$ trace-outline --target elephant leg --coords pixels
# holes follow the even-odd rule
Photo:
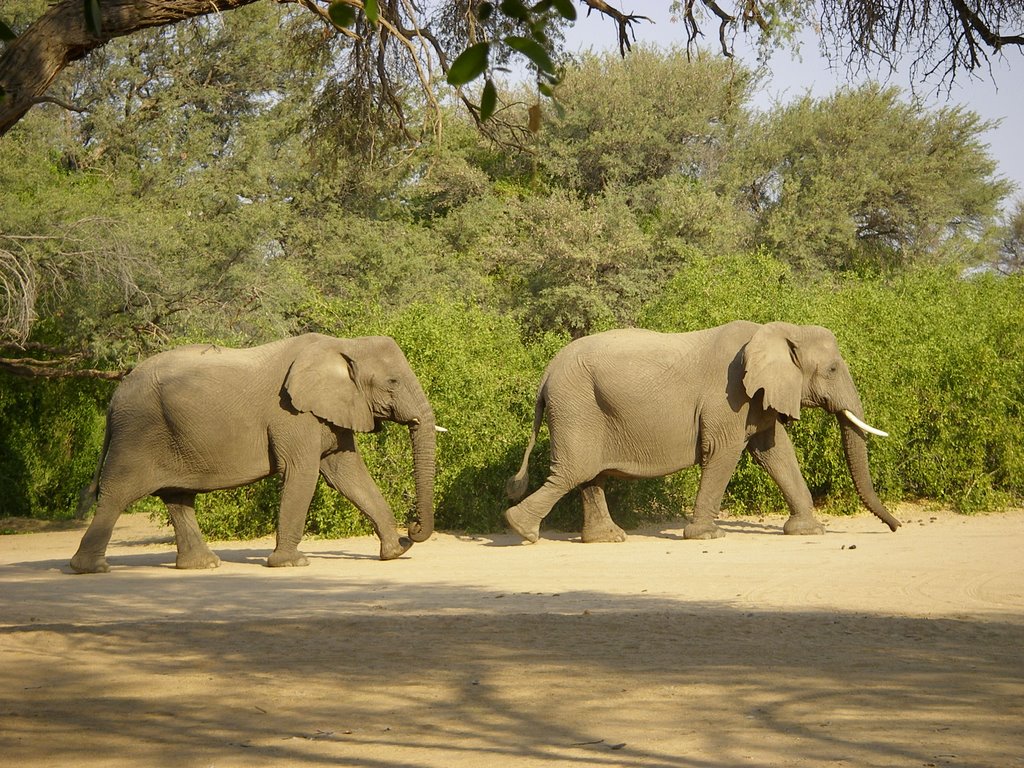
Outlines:
[[[184,493],[163,494],[159,495],[167,507],[170,519],[175,532],[177,550],[176,567],[180,569],[205,569],[218,567],[221,559],[208,548],[197,522],[194,509],[195,493]]]
[[[505,517],[510,526],[528,542],[533,543],[539,539],[539,528],[541,520],[549,513],[556,502],[579,484],[556,475],[551,475],[540,488],[516,505],[506,510]]]
[[[360,455],[353,448],[326,457],[321,461],[320,470],[329,485],[351,501],[370,521],[380,541],[380,560],[389,560],[397,558],[410,548],[413,543],[409,537],[399,536],[393,512],[370,475]]]
[[[122,493],[107,491],[101,483],[95,509],[95,513],[81,541],[77,551],[70,561],[70,566],[76,573],[108,573],[110,568],[105,556],[106,550],[116,522],[125,508],[137,498],[128,497]]]
[[[790,516],[784,526],[784,533],[792,535],[819,535],[824,533],[824,527],[813,515],[813,500],[799,466],[789,435],[781,424],[777,423],[774,429],[757,435],[751,440],[748,447],[756,463],[763,467],[779,487],[790,510]]]
[[[586,543],[597,542],[621,542],[626,540],[626,533],[612,521],[607,505],[604,490],[604,478],[599,477],[581,487],[583,515],[582,541]]]
[[[684,538],[705,540],[719,538],[726,534],[714,522],[720,510],[724,494],[744,448],[744,444],[741,442],[734,445],[718,445],[714,451],[706,450],[701,463],[701,474],[692,521],[684,527]]]
[[[284,469],[275,549],[268,558],[267,565],[271,567],[294,566],[308,566],[308,559],[297,548],[304,532],[306,517],[315,490],[318,477],[318,464],[312,464],[313,472],[307,468],[299,469]]]

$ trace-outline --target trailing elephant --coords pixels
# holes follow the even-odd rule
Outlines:
[[[397,342],[388,337],[338,338],[317,334],[307,334],[247,349],[234,349],[206,344],[185,346],[155,355],[140,364],[117,386],[108,409],[105,439],[94,480],[83,492],[80,517],[95,503],[97,510],[70,564],[76,572],[109,572],[105,554],[116,520],[127,506],[148,494],[164,500],[175,532],[178,568],[213,568],[221,562],[205,543],[195,518],[194,501],[197,493],[242,486],[278,473],[283,478],[275,549],[266,562],[271,566],[302,566],[308,562],[298,547],[319,475],[370,519],[380,540],[381,560],[397,558],[415,542],[425,541],[433,532],[433,488],[435,469],[435,417],[424,392]],[[373,432],[385,420],[407,425],[411,436],[416,496],[416,518],[409,526],[408,537],[399,536],[392,512],[357,451],[354,432]]]
[[[820,407],[837,416],[849,471],[862,502],[894,532],[900,525],[875,494],[868,469],[866,433],[886,434],[865,423],[860,398],[833,334],[823,327],[737,321],[719,327],[686,333],[660,333],[638,329],[616,329],[575,340],[556,354],[545,371],[537,394],[533,430],[519,472],[506,483],[508,496],[515,504],[504,513],[510,526],[531,543],[539,538],[539,524],[560,497],[581,486],[583,505],[583,541],[623,541],[626,535],[610,518],[603,488],[607,477],[638,478],[660,477],[699,463],[702,472],[692,519],[684,529],[685,539],[710,539],[724,535],[715,522],[729,480],[746,449],[780,487],[791,514],[783,529],[786,534],[821,534],[825,529],[813,516],[813,503],[784,424],[800,417],[801,407]],[[551,467],[544,485],[526,498],[528,462],[546,409],[550,436]]]

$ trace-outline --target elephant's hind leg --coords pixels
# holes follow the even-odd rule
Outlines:
[[[196,520],[194,508],[195,494],[188,493],[162,494],[160,496],[166,505],[174,529],[177,549],[176,567],[180,569],[198,569],[217,568],[221,559],[209,549],[203,537]]]
[[[524,538],[528,543],[535,543],[539,538],[539,528],[541,520],[546,517],[555,503],[578,484],[553,475],[548,477],[543,486],[516,505],[506,510],[505,517],[511,528]]]
[[[603,487],[604,483],[603,478],[598,478],[581,487],[584,520],[582,532],[582,541],[586,543],[607,542],[620,542],[625,541],[627,537],[624,531],[612,521],[608,508]]]
[[[94,515],[81,541],[77,551],[70,561],[70,566],[76,573],[108,573],[110,568],[106,558],[106,550],[117,520],[122,512],[136,498],[129,498],[105,491],[101,484]]]

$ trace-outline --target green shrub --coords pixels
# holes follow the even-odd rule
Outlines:
[[[90,481],[96,468],[103,437],[105,404],[112,389],[108,384],[81,380],[46,380],[32,381],[0,374],[0,517],[12,516],[48,519],[66,519],[72,516],[77,507],[80,490]]]
[[[435,491],[437,528],[479,532],[499,530],[503,524],[501,514],[507,506],[504,483],[518,468],[533,420],[533,403],[541,372],[549,359],[568,339],[546,335],[526,345],[514,320],[463,303],[414,304],[389,316],[377,313],[359,315],[346,305],[323,305],[319,309],[317,330],[342,335],[384,334],[394,337],[408,358],[430,400],[439,424],[450,431],[438,435]],[[205,533],[217,537],[266,535],[274,530],[280,482],[272,479],[247,487],[201,495],[197,515]],[[411,445],[406,428],[389,423],[380,433],[357,436],[366,465],[401,523],[415,507]],[[351,504],[321,481],[307,517],[307,531],[315,535],[338,536],[372,533],[372,527]],[[539,474],[547,465],[535,457],[534,466]]]
[[[413,306],[395,316],[384,331],[395,338],[407,355],[431,402],[439,424],[450,430],[438,438],[438,471],[436,485],[438,527],[475,532],[493,531],[503,526],[501,514],[508,505],[504,492],[505,480],[517,471],[533,420],[534,400],[541,373],[554,352],[569,339],[545,334],[527,345],[514,320],[467,305],[439,303]],[[386,493],[412,487],[411,464],[399,467],[393,479],[381,480],[384,469],[380,453],[366,452],[367,463],[382,470],[375,474]],[[406,438],[402,459],[412,462]]]
[[[1024,498],[1024,449],[1020,438],[1024,397],[1024,345],[1021,277],[964,277],[952,271],[915,270],[888,281],[853,276],[804,281],[766,251],[711,259],[693,252],[669,284],[645,305],[640,324],[664,332],[694,330],[741,318],[822,324],[834,331],[857,383],[869,422],[892,433],[889,439],[870,438],[871,473],[880,496],[888,502],[928,497],[965,512],[996,509]],[[303,310],[307,326],[338,335],[388,334],[404,349],[447,433],[438,435],[437,528],[481,533],[503,529],[504,483],[518,468],[532,425],[536,389],[543,369],[569,337],[550,334],[525,338],[514,318],[461,302],[418,303],[393,312],[324,300]],[[0,389],[0,476],[4,482],[0,514],[69,518],[98,458],[109,384],[77,381],[25,381],[4,377]],[[832,513],[861,509],[846,468],[835,418],[809,408],[790,430],[805,477],[817,503]],[[248,487],[199,496],[198,517],[207,535],[218,538],[260,536],[274,531],[280,481],[272,479]],[[607,492],[617,522],[628,527],[673,516],[691,509],[700,473],[695,468],[658,480],[609,482]],[[410,441],[405,428],[389,424],[382,432],[358,437],[367,466],[402,522],[414,505]],[[744,458],[730,484],[725,504],[738,513],[784,512],[781,494],[761,469]],[[371,532],[368,523],[344,498],[321,483],[311,505],[306,529],[314,535],[339,536]],[[556,506],[546,525],[572,530],[580,528],[579,494],[572,493]],[[542,484],[549,466],[546,426],[531,457],[530,490]]]
[[[980,276],[969,279],[950,269],[921,269],[905,273],[890,281],[850,276],[798,281],[786,266],[763,251],[754,255],[692,260],[646,309],[642,323],[657,330],[686,331],[743,318],[761,322],[776,320],[823,325],[834,332],[856,380],[869,421],[891,433],[888,439],[870,438],[870,464],[876,490],[886,500],[933,498],[964,512],[997,509],[1024,497],[1024,451],[1020,442],[1021,411],[1024,400],[1024,351],[1021,277]],[[816,501],[835,513],[861,509],[845,464],[835,419],[818,411],[809,411],[790,429],[804,473]],[[726,503],[738,511],[784,511],[782,498],[765,473],[744,459],[729,487]]]

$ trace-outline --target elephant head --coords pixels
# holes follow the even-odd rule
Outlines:
[[[801,326],[784,323],[770,323],[759,327],[744,349],[744,388],[752,400],[760,389],[762,394],[765,409],[773,409],[784,419],[799,419],[801,406],[820,407],[836,416],[840,424],[845,455],[850,473],[859,496],[867,508],[895,532],[901,523],[889,513],[874,491],[869,472],[865,433],[887,436],[863,420],[863,407],[848,367],[841,355],[834,335],[827,329],[815,326]]]
[[[409,523],[409,537],[420,543],[430,537],[434,526],[433,489],[435,469],[436,431],[435,417],[425,394],[403,353],[393,339],[386,337],[370,337],[344,339],[322,336],[297,355],[288,372],[285,387],[293,406],[299,411],[307,411],[336,426],[360,432],[372,432],[385,420],[408,425],[413,451],[413,464],[416,495],[416,519]]]

